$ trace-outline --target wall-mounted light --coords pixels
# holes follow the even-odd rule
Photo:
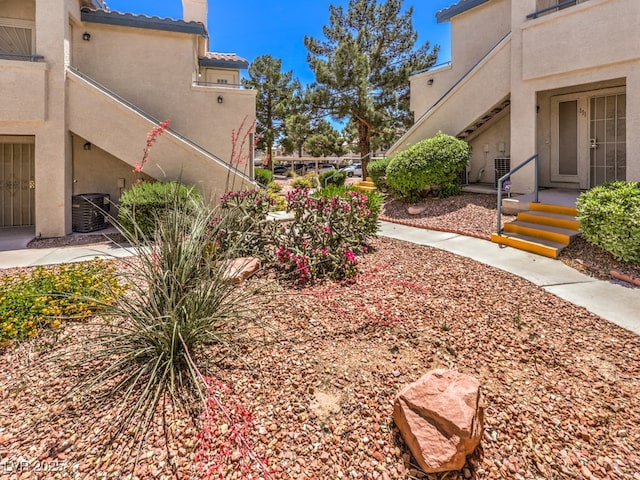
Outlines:
[[[85,151],[91,150],[92,146],[93,145],[89,142],[85,142],[87,143],[84,143],[83,148]]]
[[[217,102],[220,104],[222,104],[224,100],[222,96],[221,95],[217,97]]]
[[[82,39],[85,41],[90,41],[91,37],[91,34],[87,32],[85,32],[84,34],[83,32]]]
[[[434,79],[432,78],[431,78],[427,80],[427,84],[430,85],[432,85],[434,83]]]

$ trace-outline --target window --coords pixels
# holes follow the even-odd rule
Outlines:
[[[15,58],[20,55],[31,56],[33,52],[32,50],[33,40],[33,32],[32,28],[2,24],[0,24],[0,58]],[[4,53],[14,54],[3,56]]]
[[[218,84],[224,84],[224,85],[228,84],[228,80],[226,79],[222,79],[218,78],[217,81]]]

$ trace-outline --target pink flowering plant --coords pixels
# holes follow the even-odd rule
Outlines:
[[[323,277],[342,279],[354,276],[359,272],[357,255],[365,253],[369,250],[368,240],[376,234],[371,227],[371,219],[375,217],[374,223],[377,222],[377,213],[371,210],[367,195],[354,190],[348,190],[341,194],[326,196],[311,196],[307,188],[298,188],[291,191],[287,198],[288,210],[294,214],[294,221],[280,231],[276,253],[276,259],[280,265],[295,275],[297,280],[304,282]]]

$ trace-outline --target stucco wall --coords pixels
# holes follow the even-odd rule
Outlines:
[[[0,123],[5,122],[41,122],[45,120],[45,103],[47,86],[46,82],[48,69],[46,63],[12,60],[0,60],[0,99]]]
[[[502,157],[508,157],[510,154],[510,145],[509,141],[510,133],[510,122],[509,109],[507,108],[486,127],[483,127],[469,142],[472,148],[472,154],[469,167],[469,183],[493,183],[495,179],[494,172],[495,158]]]
[[[484,56],[511,30],[511,0],[492,0],[451,19],[451,65],[418,74],[411,77],[411,109],[414,113],[414,119],[418,118],[429,108],[458,80]],[[432,84],[427,83],[432,79]]]
[[[606,65],[632,60],[638,58],[638,45],[640,45],[640,3],[636,0],[591,0],[581,4],[526,22],[522,28],[522,55],[526,60],[523,65],[523,79],[527,80],[585,69],[599,68]]]
[[[229,161],[231,153],[231,134],[233,129],[237,129],[246,117],[251,124],[255,117],[255,92],[221,86],[194,87],[197,65],[197,40],[194,35],[89,23],[85,23],[81,28],[75,29],[73,46],[73,63],[83,72],[161,121],[170,119],[172,128],[224,160]],[[85,31],[91,34],[91,41],[83,41],[81,37]],[[222,103],[217,102],[221,95]]]
[[[84,146],[87,140],[81,137],[73,136],[73,195],[84,193],[109,193],[111,202],[118,203],[121,194],[135,183],[138,178],[137,174],[133,173],[131,166],[125,163],[96,146],[92,144],[90,150],[85,150]],[[152,178],[142,173],[141,178],[148,181]]]
[[[0,23],[3,23],[2,20],[8,18],[25,20],[31,22],[35,21],[35,0],[0,0]]]

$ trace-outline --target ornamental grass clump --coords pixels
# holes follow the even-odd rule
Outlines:
[[[211,210],[195,197],[188,196],[189,208],[179,208],[184,198],[174,193],[165,201],[170,207],[154,218],[156,226],[151,245],[122,228],[122,233],[132,245],[138,256],[127,260],[121,274],[130,286],[129,294],[118,296],[114,304],[105,306],[102,316],[107,322],[99,327],[90,339],[77,346],[78,361],[75,366],[85,372],[83,378],[68,395],[82,398],[84,406],[94,408],[116,409],[118,419],[111,433],[115,437],[126,431],[141,443],[159,411],[164,422],[166,411],[182,410],[197,412],[205,404],[206,390],[200,371],[207,373],[201,362],[205,356],[205,347],[218,343],[220,352],[228,352],[239,339],[247,326],[255,322],[248,302],[253,293],[248,287],[239,288],[227,277],[228,260],[236,256],[236,245],[229,242],[224,250],[218,249],[212,256],[211,241],[218,235],[217,224],[212,219],[220,213]]]

